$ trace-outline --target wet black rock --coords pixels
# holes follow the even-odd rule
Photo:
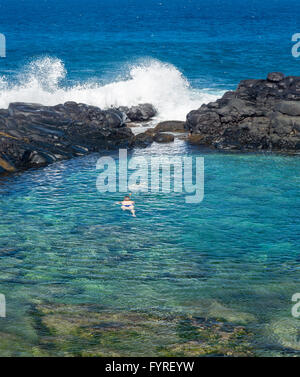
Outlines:
[[[135,137],[130,128],[126,126],[126,114],[119,109],[102,110],[98,107],[72,102],[53,106],[44,106],[39,104],[21,103],[10,103],[8,110],[0,109],[0,172],[10,172],[44,165],[69,158],[107,149],[133,147],[135,142]],[[154,108],[147,104],[131,108],[128,115],[134,118],[147,118],[153,116]]]
[[[135,136],[135,140],[134,145],[137,147],[139,147],[143,148],[148,146],[152,144],[154,136],[154,134],[150,132],[146,131],[146,132],[141,133]]]
[[[158,132],[160,133],[155,134],[153,138],[154,141],[158,143],[166,143],[173,142],[174,140],[174,135],[166,133],[162,133]]]
[[[123,106],[118,108],[121,112],[125,113],[128,119],[128,121],[133,122],[143,122],[148,120],[155,116],[157,113],[156,109],[150,104],[140,104],[136,106],[133,106],[130,108]]]
[[[134,145],[136,147],[146,147],[152,144],[152,142],[162,143],[166,143],[173,142],[175,138],[173,134],[171,134],[163,132],[159,132],[154,128],[150,128],[146,130],[146,131],[135,136]]]
[[[159,123],[158,123],[154,130],[158,132],[186,132],[186,122],[182,121],[164,121]]]
[[[283,80],[284,79],[284,75],[282,73],[278,72],[271,72],[273,73],[269,73],[267,77],[267,80],[271,82],[279,82]]]
[[[300,150],[300,77],[291,76],[286,77],[281,73],[276,72],[269,74],[266,80],[242,80],[236,90],[225,93],[223,97],[216,101],[202,106],[197,110],[191,111],[187,116],[186,124],[191,133],[190,140],[194,143],[210,146],[224,150],[228,149],[245,150],[266,150],[296,152]]]

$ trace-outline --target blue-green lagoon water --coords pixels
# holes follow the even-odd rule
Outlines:
[[[233,353],[250,351],[252,355],[299,355],[299,320],[291,316],[292,295],[300,290],[300,239],[299,157],[268,154],[236,154],[205,151],[189,146],[182,140],[176,139],[175,144],[154,145],[144,150],[134,150],[134,156],[180,155],[205,157],[205,199],[200,204],[185,204],[184,195],[179,193],[135,193],[137,219],[123,212],[113,203],[123,197],[120,193],[99,193],[96,187],[97,175],[96,164],[99,154],[51,165],[43,169],[29,171],[2,179],[0,189],[1,201],[0,236],[0,292],[7,296],[7,318],[0,318],[0,355],[107,355],[111,356],[156,355],[200,355],[205,342],[205,353],[224,354],[240,343],[244,348]],[[247,336],[225,346],[217,337],[205,341],[199,335],[203,322],[210,332],[215,321],[236,326],[241,325]]]
[[[133,218],[112,203],[121,199],[122,194],[100,194],[95,184],[99,173],[96,169],[97,155],[80,158],[0,179],[0,294],[6,294],[7,316],[0,319],[0,355],[37,356],[106,355],[110,356],[269,355],[300,355],[299,320],[291,316],[293,294],[300,291],[300,236],[299,213],[300,156],[218,153],[192,148],[177,138],[175,144],[163,145],[135,151],[135,155],[201,156],[205,158],[205,197],[200,204],[186,204],[184,194],[135,193],[137,219]],[[292,55],[292,36],[300,30],[299,0],[144,0],[142,5],[138,0],[23,0],[0,1],[0,32],[5,35],[7,43],[6,59],[0,59],[0,108],[7,108],[10,102],[32,102],[50,105],[73,101],[106,108],[113,106],[130,106],[151,102],[159,112],[156,120],[184,120],[188,112],[216,99],[225,91],[235,89],[241,79],[264,79],[270,71],[280,71],[287,75],[299,75],[300,60]]]

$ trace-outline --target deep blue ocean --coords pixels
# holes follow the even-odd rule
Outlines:
[[[118,193],[101,194],[97,190],[96,154],[0,179],[0,292],[6,296],[7,308],[6,318],[0,318],[0,356],[87,355],[131,356],[176,355],[198,355],[201,345],[197,336],[190,336],[190,328],[182,336],[181,318],[215,320],[246,326],[253,351],[258,356],[300,355],[300,321],[291,315],[293,293],[300,292],[300,156],[220,153],[200,150],[177,138],[174,144],[156,145],[132,153],[137,156],[182,156],[205,157],[205,191],[202,203],[187,205],[179,193],[135,193],[137,219],[130,217],[113,204],[123,196]],[[184,119],[189,111],[221,96],[224,91],[234,89],[241,79],[265,78],[268,72],[280,71],[288,75],[300,75],[300,60],[292,56],[292,35],[300,32],[299,2],[295,0],[197,0],[159,0],[155,1],[119,0],[40,0],[0,0],[0,32],[6,36],[7,57],[0,60],[0,108],[6,108],[12,101],[25,101],[53,105],[70,100],[104,107],[151,102],[158,110],[156,121],[163,119]],[[212,355],[224,351],[212,345]]]
[[[297,1],[273,0],[262,1],[256,0],[200,0],[146,1],[125,0],[98,1],[62,0],[22,1],[0,0],[0,32],[6,35],[7,43],[7,58],[0,60],[1,89],[0,104],[3,108],[12,100],[23,100],[53,104],[72,98],[101,106],[109,106],[116,103],[129,104],[137,101],[166,102],[161,112],[162,117],[184,118],[187,112],[209,98],[204,95],[210,93],[219,95],[222,91],[235,88],[241,79],[254,78],[265,78],[269,71],[281,71],[288,75],[300,75],[300,60],[292,57],[292,35],[298,32],[300,20]],[[120,87],[117,82],[135,78],[134,84]],[[183,91],[186,84],[190,88],[189,92]],[[87,90],[75,91],[78,86]],[[113,86],[103,88],[104,84],[113,84]],[[57,92],[58,87],[65,90]],[[202,91],[194,93],[192,89]]]

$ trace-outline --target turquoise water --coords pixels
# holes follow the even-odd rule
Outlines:
[[[183,194],[135,193],[137,219],[132,218],[113,203],[121,199],[121,194],[100,194],[97,190],[97,154],[0,179],[0,290],[7,298],[7,318],[0,318],[0,355],[100,355],[169,355],[228,354],[233,347],[213,346],[208,350],[199,349],[199,327],[210,326],[215,319],[243,325],[253,335],[249,341],[257,355],[300,355],[299,321],[291,316],[292,295],[300,291],[299,156],[283,156],[267,154],[222,154],[189,147],[182,141],[176,140],[175,144],[156,146],[133,153],[147,157],[157,154],[199,156],[205,158],[205,197],[200,204],[186,204]],[[299,32],[299,1],[221,0],[145,0],[142,7],[138,0],[65,0],[21,1],[0,1],[0,32],[7,37],[7,58],[0,60],[0,108],[7,108],[10,102],[21,101],[54,105],[71,100],[101,107],[152,103],[158,110],[157,120],[184,120],[188,112],[214,100],[227,90],[235,89],[241,79],[265,78],[270,71],[281,71],[287,75],[299,75],[299,60],[292,56],[292,35]]]
[[[198,156],[205,158],[205,194],[203,202],[196,204],[186,204],[182,193],[135,193],[137,218],[132,217],[113,204],[123,196],[117,193],[98,193],[96,186],[97,175],[96,165],[98,154],[52,165],[44,169],[28,171],[20,175],[1,179],[0,230],[1,237],[0,260],[0,292],[7,296],[7,318],[0,321],[0,332],[22,337],[22,346],[18,340],[7,344],[1,354],[15,353],[17,344],[18,354],[32,354],[32,348],[40,344],[45,334],[39,334],[32,322],[32,302],[61,303],[71,305],[98,305],[105,311],[126,313],[141,312],[161,316],[204,316],[246,323],[254,334],[254,348],[259,355],[289,354],[300,349],[296,331],[300,321],[291,317],[292,297],[300,288],[300,236],[299,157],[267,154],[224,154],[198,150],[177,139],[174,145],[154,145],[146,150],[135,150],[134,155],[152,156],[156,154]],[[163,344],[168,339],[166,335],[152,341]],[[139,345],[138,341],[132,351],[138,353]],[[286,330],[282,335],[282,324]]]

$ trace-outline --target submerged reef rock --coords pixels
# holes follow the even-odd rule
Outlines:
[[[292,76],[285,77],[282,73],[273,72],[269,74],[266,80],[242,80],[235,91],[226,92],[221,99],[201,106],[198,110],[191,111],[187,116],[186,125],[191,134],[189,138],[192,143],[209,146],[222,150],[262,150],[296,152],[300,150],[300,77]]]
[[[174,357],[220,356],[227,357],[229,356],[236,357],[255,356],[254,351],[251,345],[253,338],[253,334],[243,326],[234,325],[230,323],[220,322],[199,317],[193,317],[180,320],[177,325],[176,330],[181,341],[168,347],[162,354],[161,356]]]
[[[223,356],[253,356],[254,352],[252,347],[253,335],[245,326],[199,317],[192,317],[176,315],[153,314],[134,311],[114,311],[95,305],[77,305],[37,302],[32,305],[30,314],[38,337],[36,354],[55,356],[109,356],[113,357],[148,356],[210,356],[214,355]]]
[[[135,137],[130,128],[126,126],[126,121],[130,116],[130,120],[147,120],[156,113],[152,105],[144,104],[129,109],[127,114],[119,109],[102,110],[98,107],[72,102],[53,106],[45,106],[37,104],[23,103],[10,103],[8,110],[0,109],[0,172],[12,172],[33,167],[43,166],[47,164],[92,152],[96,152],[108,149],[124,147],[133,147],[135,143]]]

